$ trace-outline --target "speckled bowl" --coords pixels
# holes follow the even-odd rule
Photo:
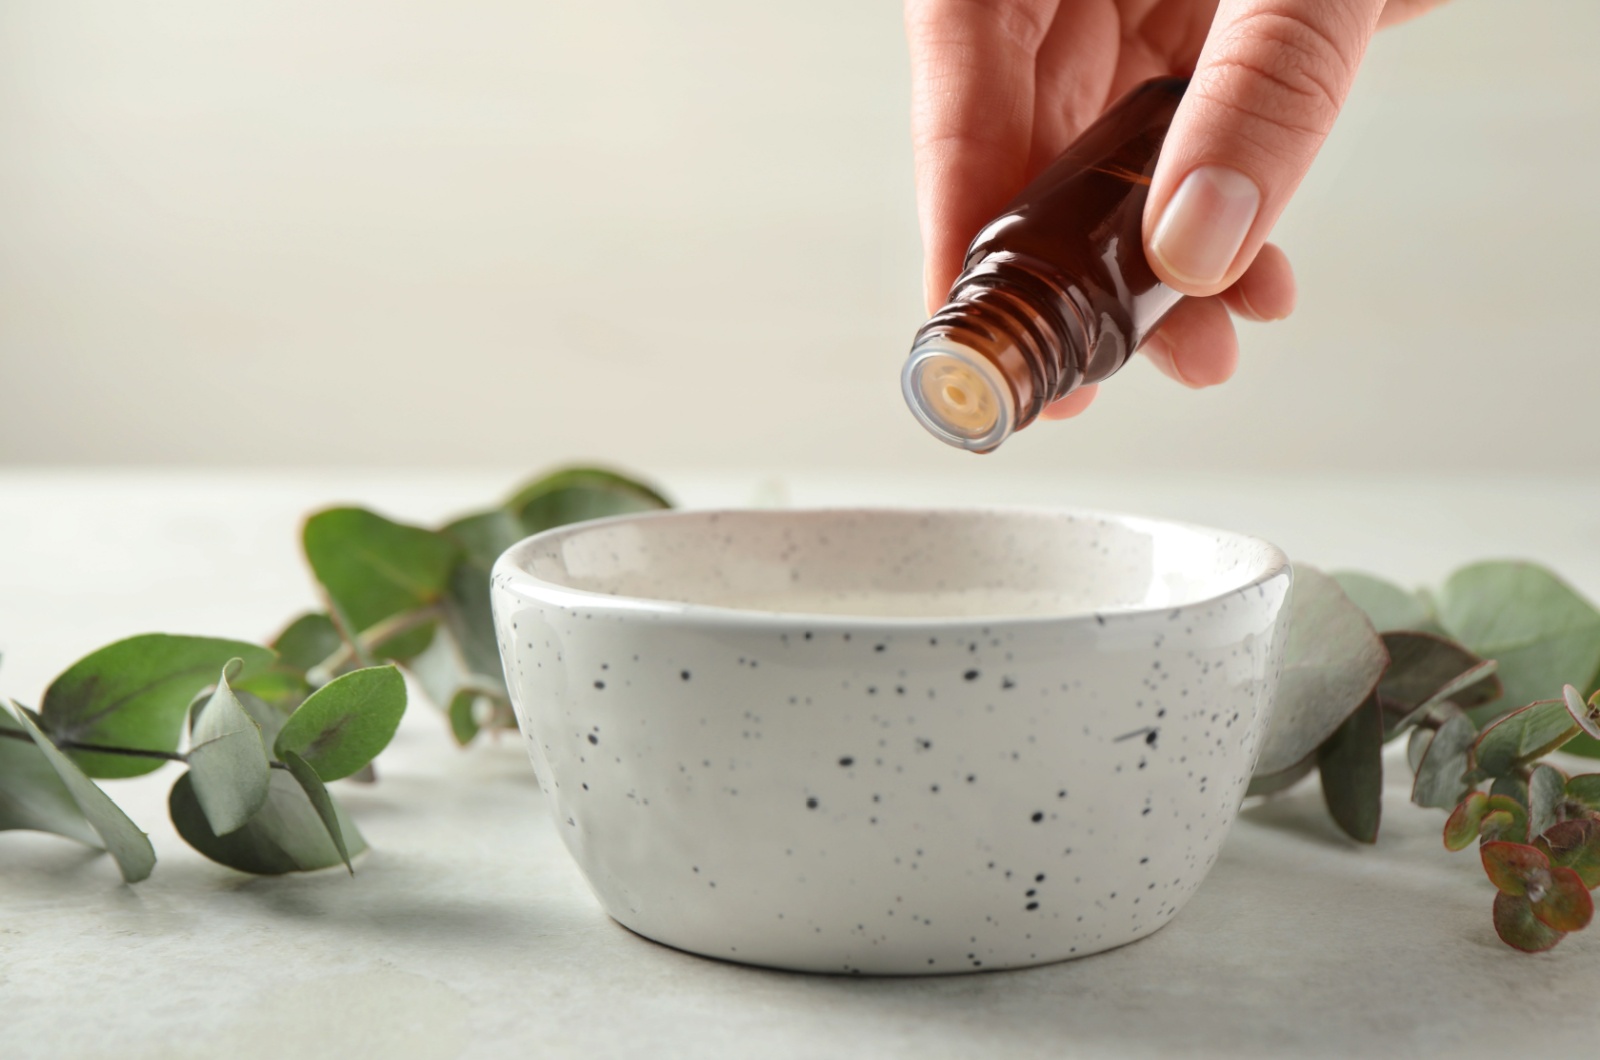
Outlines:
[[[1147,519],[1077,512],[843,510],[656,513],[594,522],[543,533],[509,549],[493,571],[493,603],[506,673],[522,731],[565,841],[606,912],[639,934],[684,950],[764,966],[839,973],[932,974],[1033,965],[1096,952],[1146,936],[1170,920],[1204,879],[1235,816],[1256,756],[1278,678],[1290,566],[1279,549],[1251,537]]]

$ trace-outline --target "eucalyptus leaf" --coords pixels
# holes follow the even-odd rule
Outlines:
[[[1465,779],[1469,764],[1469,752],[1477,735],[1476,728],[1469,716],[1462,714],[1450,718],[1436,731],[1415,771],[1412,801],[1419,806],[1451,810],[1468,794],[1472,787]]]
[[[1522,777],[1514,775],[1496,777],[1493,781],[1490,790],[1490,796],[1505,796],[1524,806],[1528,805],[1530,800],[1528,784]]]
[[[1296,564],[1291,596],[1289,626],[1282,674],[1275,705],[1256,770],[1260,776],[1283,772],[1313,753],[1372,693],[1388,661],[1386,650],[1364,612],[1346,597],[1332,578],[1311,566]]]
[[[270,768],[260,728],[230,689],[225,669],[214,692],[198,713],[193,734],[193,746],[186,756],[195,793],[212,831],[223,836],[239,828],[266,803]]]
[[[1490,776],[1505,776],[1559,748],[1581,730],[1568,712],[1564,701],[1552,699],[1536,702],[1502,717],[1487,728],[1478,736],[1473,749],[1473,759],[1477,768]]]
[[[1546,764],[1539,764],[1530,774],[1528,782],[1528,794],[1529,834],[1535,836],[1542,834],[1557,822],[1559,803],[1563,800],[1566,777],[1557,769]]]
[[[1441,703],[1449,700],[1463,709],[1500,697],[1502,687],[1494,676],[1498,665],[1494,660],[1484,660],[1455,642],[1433,634],[1413,632],[1390,632],[1381,635],[1391,661],[1378,685],[1377,693],[1385,714],[1389,735],[1393,736],[1426,717]]]
[[[1600,712],[1593,702],[1586,702],[1571,684],[1563,686],[1563,699],[1571,716],[1590,738],[1600,738]]]
[[[290,750],[282,753],[282,760],[290,774],[301,787],[325,828],[330,839],[350,874],[354,874],[349,853],[343,836],[342,827],[336,806],[324,784],[313,768],[302,758]]]
[[[1497,934],[1508,945],[1527,953],[1543,952],[1553,947],[1565,936],[1564,932],[1548,927],[1534,915],[1532,904],[1525,895],[1513,895],[1501,892],[1496,894],[1493,906],[1493,921]]]
[[[1447,681],[1413,709],[1393,720],[1385,738],[1391,738],[1431,716],[1438,714],[1448,706],[1457,711],[1477,699],[1486,698],[1499,690],[1494,678],[1497,665],[1496,660],[1483,660]],[[1383,700],[1380,693],[1380,699],[1385,707],[1392,709],[1401,705],[1394,701]]]
[[[1246,792],[1247,796],[1257,795],[1262,796],[1278,794],[1289,789],[1311,774],[1317,768],[1317,756],[1313,754],[1286,770],[1271,774],[1256,774],[1251,778]]]
[[[643,483],[612,471],[589,467],[574,467],[548,474],[519,489],[505,505],[521,524],[526,536],[554,527],[598,518],[672,507],[671,502],[655,489]]]
[[[213,683],[222,667],[232,658],[242,659],[241,680],[263,671],[273,663],[272,653],[263,647],[237,641],[150,633],[118,641],[78,660],[51,683],[40,706],[41,724],[57,744],[76,742],[143,750],[176,752],[190,703],[201,690]],[[66,753],[91,777],[116,778],[142,775],[161,767],[161,760],[70,749]]]
[[[297,617],[286,626],[270,644],[278,656],[280,664],[303,674],[326,660],[342,647],[343,641],[335,624],[325,612],[308,612]]]
[[[241,828],[223,837],[212,832],[195,795],[189,774],[179,776],[169,797],[169,812],[179,835],[202,855],[228,867],[263,876],[326,868],[346,863],[302,786],[285,770],[271,771],[267,804]],[[366,850],[366,842],[340,807],[335,806],[340,831],[351,858]]]
[[[1388,581],[1363,573],[1348,571],[1341,571],[1330,574],[1349,599],[1367,614],[1375,629],[1379,634],[1394,631],[1433,631],[1437,624],[1424,599]]]
[[[1345,833],[1359,842],[1375,843],[1381,816],[1383,777],[1381,756],[1384,739],[1382,712],[1375,698],[1368,698],[1318,750],[1318,762],[1325,802],[1334,820]]]
[[[355,670],[323,686],[304,701],[288,719],[273,744],[278,757],[291,752],[305,759],[325,782],[339,779],[359,771],[390,743],[406,708],[405,680],[392,665]]]
[[[1600,774],[1581,774],[1570,778],[1565,785],[1565,793],[1568,798],[1584,805],[1592,812],[1600,813]]]
[[[305,557],[333,605],[356,633],[366,633],[379,622],[433,605],[440,599],[459,556],[459,548],[450,538],[423,528],[395,522],[365,509],[350,507],[324,510],[308,518],[302,534]],[[379,655],[403,660],[423,648],[431,636],[431,628],[422,627],[369,646]]]
[[[103,844],[45,754],[35,744],[27,731],[4,707],[0,707],[0,830],[31,830],[57,834],[97,848]]]
[[[104,792],[65,754],[56,747],[28,711],[19,707],[17,715],[23,729],[28,733],[105,847],[115,860],[124,881],[131,884],[148,878],[156,860],[153,848],[148,838]]]
[[[236,699],[258,728],[263,746],[270,748],[292,711],[235,688],[234,693]]]
[[[1407,746],[1407,757],[1408,767],[1414,775],[1417,771],[1434,737],[1434,731],[1426,728],[1416,728],[1411,730]]]
[[[1481,657],[1498,660],[1504,698],[1476,709],[1473,716],[1478,723],[1507,710],[1553,695],[1565,682],[1589,689],[1600,666],[1600,612],[1559,577],[1542,567],[1526,562],[1491,561],[1462,568],[1449,578],[1438,596],[1439,619],[1447,632]]]
[[[442,607],[444,626],[449,632],[465,669],[479,677],[480,682],[496,687],[499,698],[506,698],[490,602],[491,570],[499,555],[525,535],[520,524],[507,511],[491,511],[455,521],[440,531],[460,544],[463,557],[451,573]]]
[[[480,700],[506,700],[507,696],[502,679],[488,678],[470,671],[455,638],[447,625],[428,648],[410,661],[408,668],[431,700],[448,715],[455,740],[463,746],[474,738],[478,729],[476,706]]]

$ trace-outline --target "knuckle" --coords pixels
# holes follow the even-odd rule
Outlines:
[[[971,42],[991,38],[996,39],[1005,51],[1031,56],[1041,45],[1050,27],[1049,13],[1038,0],[907,0],[904,9],[908,34],[915,40],[949,42],[960,40]]]
[[[1332,126],[1353,79],[1359,57],[1359,50],[1341,44],[1341,28],[1309,17],[1268,8],[1248,13],[1229,26],[1211,62],[1197,80],[1200,94],[1215,103],[1243,113],[1279,131],[1320,140]],[[1330,12],[1335,5],[1322,5],[1321,12]]]

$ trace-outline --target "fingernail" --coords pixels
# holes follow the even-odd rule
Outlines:
[[[1149,248],[1162,266],[1179,281],[1199,287],[1213,286],[1224,279],[1251,228],[1260,205],[1260,191],[1249,177],[1229,167],[1213,165],[1200,167],[1189,174],[1166,205],[1152,235]]]

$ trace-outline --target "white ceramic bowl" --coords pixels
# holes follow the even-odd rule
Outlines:
[[[1138,518],[1075,512],[844,510],[655,513],[586,523],[541,534],[510,548],[493,571],[493,602],[508,683],[538,776],[569,849],[607,913],[636,932],[674,947],[746,963],[836,973],[943,973],[1033,965],[1100,951],[1148,935],[1173,917],[1203,880],[1237,811],[1261,741],[1278,677],[1290,566],[1275,546],[1236,534]]]

